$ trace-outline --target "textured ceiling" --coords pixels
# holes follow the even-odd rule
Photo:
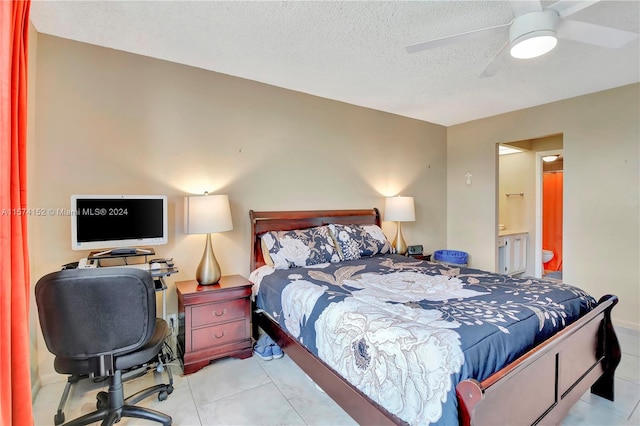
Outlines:
[[[30,18],[38,32],[184,64],[447,126],[624,85],[640,81],[640,42],[636,40],[618,49],[609,49],[562,39],[551,53],[536,59],[516,60],[507,56],[494,76],[479,78],[481,73],[508,38],[508,29],[483,34],[471,40],[412,54],[406,53],[405,46],[440,37],[509,22],[515,17],[508,1],[429,1],[347,2],[325,1],[285,2],[153,1],[33,1]],[[601,1],[571,16],[577,20],[640,33],[640,1]]]

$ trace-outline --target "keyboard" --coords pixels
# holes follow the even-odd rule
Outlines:
[[[150,267],[151,266],[147,263],[141,263],[137,264],[133,264],[119,265],[115,265],[105,266],[107,267],[128,268],[141,269],[139,270],[149,271]],[[103,267],[102,265],[101,268]]]
[[[100,266],[98,267],[103,268],[129,268],[138,269],[149,272],[152,277],[164,277],[179,272],[177,267],[174,266],[172,262],[170,267],[164,262],[162,263],[154,263],[150,265],[149,263],[142,263],[118,265]]]

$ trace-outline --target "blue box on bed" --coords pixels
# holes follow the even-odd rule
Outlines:
[[[466,252],[453,250],[436,250],[433,256],[436,261],[454,264],[457,265],[467,265],[468,255]]]

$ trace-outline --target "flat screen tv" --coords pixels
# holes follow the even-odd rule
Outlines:
[[[168,239],[167,197],[162,195],[71,195],[71,238],[73,250],[110,249],[138,247],[166,244]]]

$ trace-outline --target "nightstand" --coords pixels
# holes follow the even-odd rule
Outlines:
[[[178,302],[180,330],[178,336],[178,353],[183,366],[183,374],[190,374],[209,364],[213,360],[229,356],[243,359],[252,356],[251,321],[251,304],[250,300],[252,283],[239,275],[222,276],[218,284],[202,286],[194,280],[176,282]]]
[[[408,255],[406,256],[411,257],[418,260],[423,260],[430,261],[432,255],[430,254],[415,254],[413,255]]]

